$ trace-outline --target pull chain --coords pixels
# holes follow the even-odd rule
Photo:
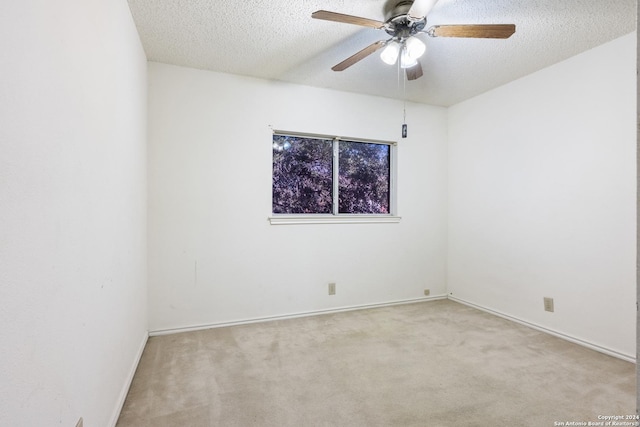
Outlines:
[[[406,73],[402,73],[403,77],[403,115],[402,134],[402,138],[406,138],[407,136],[406,112]],[[400,61],[397,62],[400,63]]]

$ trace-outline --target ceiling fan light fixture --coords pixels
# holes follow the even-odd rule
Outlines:
[[[407,55],[411,58],[415,60],[419,58],[425,53],[426,49],[426,45],[419,39],[415,37],[409,37],[405,43]]]
[[[373,43],[332,67],[332,71],[343,71],[372,54],[382,49],[381,58],[386,64],[393,65],[399,62],[399,66],[406,69],[407,80],[414,80],[423,76],[423,71],[418,59],[426,52],[426,45],[416,36],[423,33],[431,37],[476,38],[487,39],[506,39],[515,33],[517,27],[513,24],[481,24],[459,25],[436,25],[426,30],[427,16],[439,0],[392,0],[396,3],[393,7],[389,0],[385,5],[385,22],[371,19],[323,10],[319,10],[312,13],[311,18],[357,25],[382,30],[388,34],[391,38],[387,40],[380,40]]]
[[[387,45],[382,51],[380,57],[386,64],[391,65],[395,64],[399,55],[400,51],[400,44],[395,41],[390,41]]]

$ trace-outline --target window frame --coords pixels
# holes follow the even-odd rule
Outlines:
[[[333,200],[333,214],[299,214],[273,213],[273,192],[271,192],[271,214],[268,218],[271,225],[311,224],[348,223],[356,224],[377,223],[398,223],[402,219],[397,214],[397,141],[389,141],[319,134],[295,132],[279,130],[273,130],[272,136],[285,136],[314,139],[331,140],[333,144],[333,169],[332,178],[333,190],[332,194]],[[380,144],[389,146],[389,213],[383,214],[357,214],[339,213],[338,198],[338,179],[339,167],[338,144],[334,143],[340,141],[373,144]],[[271,186],[273,190],[273,168]]]

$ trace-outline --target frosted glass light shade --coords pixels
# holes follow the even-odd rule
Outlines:
[[[395,64],[399,54],[400,50],[400,46],[397,42],[393,41],[393,42],[388,43],[386,47],[382,51],[380,55],[381,58],[386,64],[391,65]]]
[[[417,59],[410,56],[408,51],[406,47],[404,47],[400,56],[400,62],[401,68],[409,68],[415,66],[417,63]]]
[[[422,41],[415,37],[411,37],[406,40],[405,45],[407,54],[411,59],[416,60],[421,57],[424,53],[426,49],[425,45]]]

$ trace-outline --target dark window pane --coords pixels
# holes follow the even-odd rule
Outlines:
[[[368,214],[388,214],[390,203],[390,145],[340,141],[339,146],[339,213]]]
[[[323,213],[329,214],[333,212],[332,203],[332,179],[333,155],[332,141],[319,139],[273,135],[273,183],[272,187],[273,195],[273,213],[280,214],[300,214]]]

